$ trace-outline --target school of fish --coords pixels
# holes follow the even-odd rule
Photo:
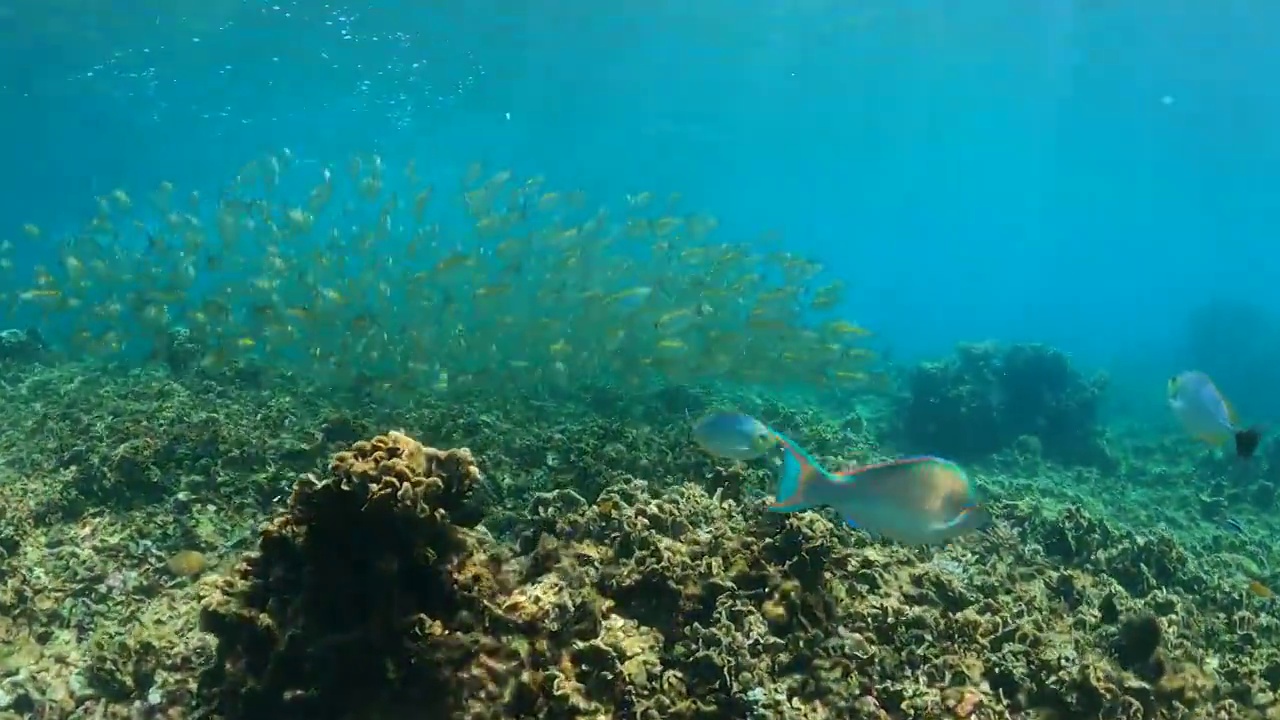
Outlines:
[[[614,203],[592,204],[583,192],[548,189],[545,179],[471,165],[451,193],[424,179],[414,161],[393,172],[379,155],[354,156],[343,173],[296,159],[285,150],[247,164],[215,197],[162,182],[138,202],[123,188],[94,199],[96,211],[78,230],[54,234],[30,223],[0,245],[0,312],[17,324],[38,329],[38,337],[63,358],[129,364],[166,360],[176,337],[199,352],[198,366],[211,372],[253,364],[330,383],[406,392],[447,391],[452,387],[533,388],[579,383],[639,387],[713,380],[760,387],[884,389],[889,383],[866,344],[869,331],[835,315],[846,299],[842,281],[821,281],[821,264],[776,248],[776,238],[724,242],[714,215],[684,211],[679,195],[629,194]],[[963,470],[939,457],[908,458],[834,473],[823,468],[792,440],[747,415],[718,411],[694,423],[693,438],[710,453],[742,462],[782,449],[782,470],[772,511],[787,512],[825,505],[834,507],[846,523],[910,545],[946,542],[990,522]],[[1168,381],[1168,405],[1190,435],[1217,446],[1233,440],[1237,455],[1248,458],[1258,446],[1261,430],[1241,426],[1234,411],[1206,374],[1188,371]]]
[[[64,357],[132,364],[165,358],[178,331],[208,371],[257,364],[327,382],[418,393],[460,386],[511,388],[587,383],[633,386],[709,381],[792,387],[879,387],[887,382],[866,342],[868,330],[834,315],[846,300],[842,281],[822,281],[820,263],[777,249],[777,238],[724,241],[714,215],[684,210],[680,196],[640,192],[595,205],[582,192],[550,190],[545,180],[472,165],[461,178],[429,181],[413,161],[393,169],[378,155],[354,156],[342,171],[281,151],[248,164],[220,193],[179,189],[167,181],[137,197],[120,188],[95,199],[96,212],[75,231],[53,233],[30,223],[0,243],[0,312],[14,323],[34,327]]]

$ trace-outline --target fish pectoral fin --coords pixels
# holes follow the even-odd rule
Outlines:
[[[840,508],[834,508],[841,520],[847,527],[864,532],[874,538],[880,537],[879,533],[871,529],[855,518],[855,514],[859,515],[865,520],[870,521],[871,525],[875,527],[876,523],[874,518],[868,516],[865,511],[858,513]]]
[[[936,521],[926,526],[931,535],[941,534],[953,529],[963,522],[964,515],[963,514],[949,520],[943,521]]]
[[[980,529],[992,523],[992,518],[988,510],[981,506],[971,506],[963,510],[955,517],[948,521],[940,521],[933,524],[933,530],[938,533],[954,530],[958,528],[969,529]]]
[[[866,533],[871,539],[876,540],[880,539],[881,536],[877,533],[871,530],[859,526],[855,520],[849,517],[842,517],[843,522],[851,529]]]

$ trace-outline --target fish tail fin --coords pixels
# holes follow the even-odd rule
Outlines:
[[[810,491],[815,483],[830,480],[830,476],[824,468],[801,448],[780,432],[773,431],[785,453],[776,496],[767,509],[777,512],[790,512],[809,508],[815,504],[810,499]]]
[[[1260,442],[1262,435],[1261,430],[1257,428],[1249,428],[1235,433],[1235,446],[1237,455],[1242,458],[1247,459],[1252,457]]]

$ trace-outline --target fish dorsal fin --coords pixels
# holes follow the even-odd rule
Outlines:
[[[908,466],[929,463],[937,463],[952,464],[935,456],[912,456],[881,462],[858,466],[840,472],[832,473],[833,476],[849,479],[855,478],[860,474],[893,468],[902,468]]]

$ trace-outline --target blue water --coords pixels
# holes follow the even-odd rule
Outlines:
[[[1139,386],[1149,381],[1158,404],[1164,378],[1188,364],[1187,314],[1207,302],[1228,299],[1280,313],[1275,177],[1280,164],[1280,49],[1274,42],[1280,6],[1264,2],[904,1],[609,2],[466,2],[466,9],[416,9],[416,3],[180,2],[133,2],[126,14],[101,2],[0,3],[0,236],[16,235],[22,222],[70,230],[90,216],[93,196],[120,186],[140,195],[163,179],[213,194],[247,161],[287,145],[314,173],[359,151],[378,151],[397,168],[410,156],[441,177],[457,177],[475,159],[609,198],[646,189],[683,192],[690,206],[716,213],[726,238],[752,238],[776,229],[788,250],[817,257],[853,288],[846,313],[874,329],[899,358],[942,355],[961,340],[1044,341]],[[1238,397],[1275,380],[1232,365],[1235,347],[1214,348],[1209,366]],[[1246,326],[1230,342],[1255,342]]]

